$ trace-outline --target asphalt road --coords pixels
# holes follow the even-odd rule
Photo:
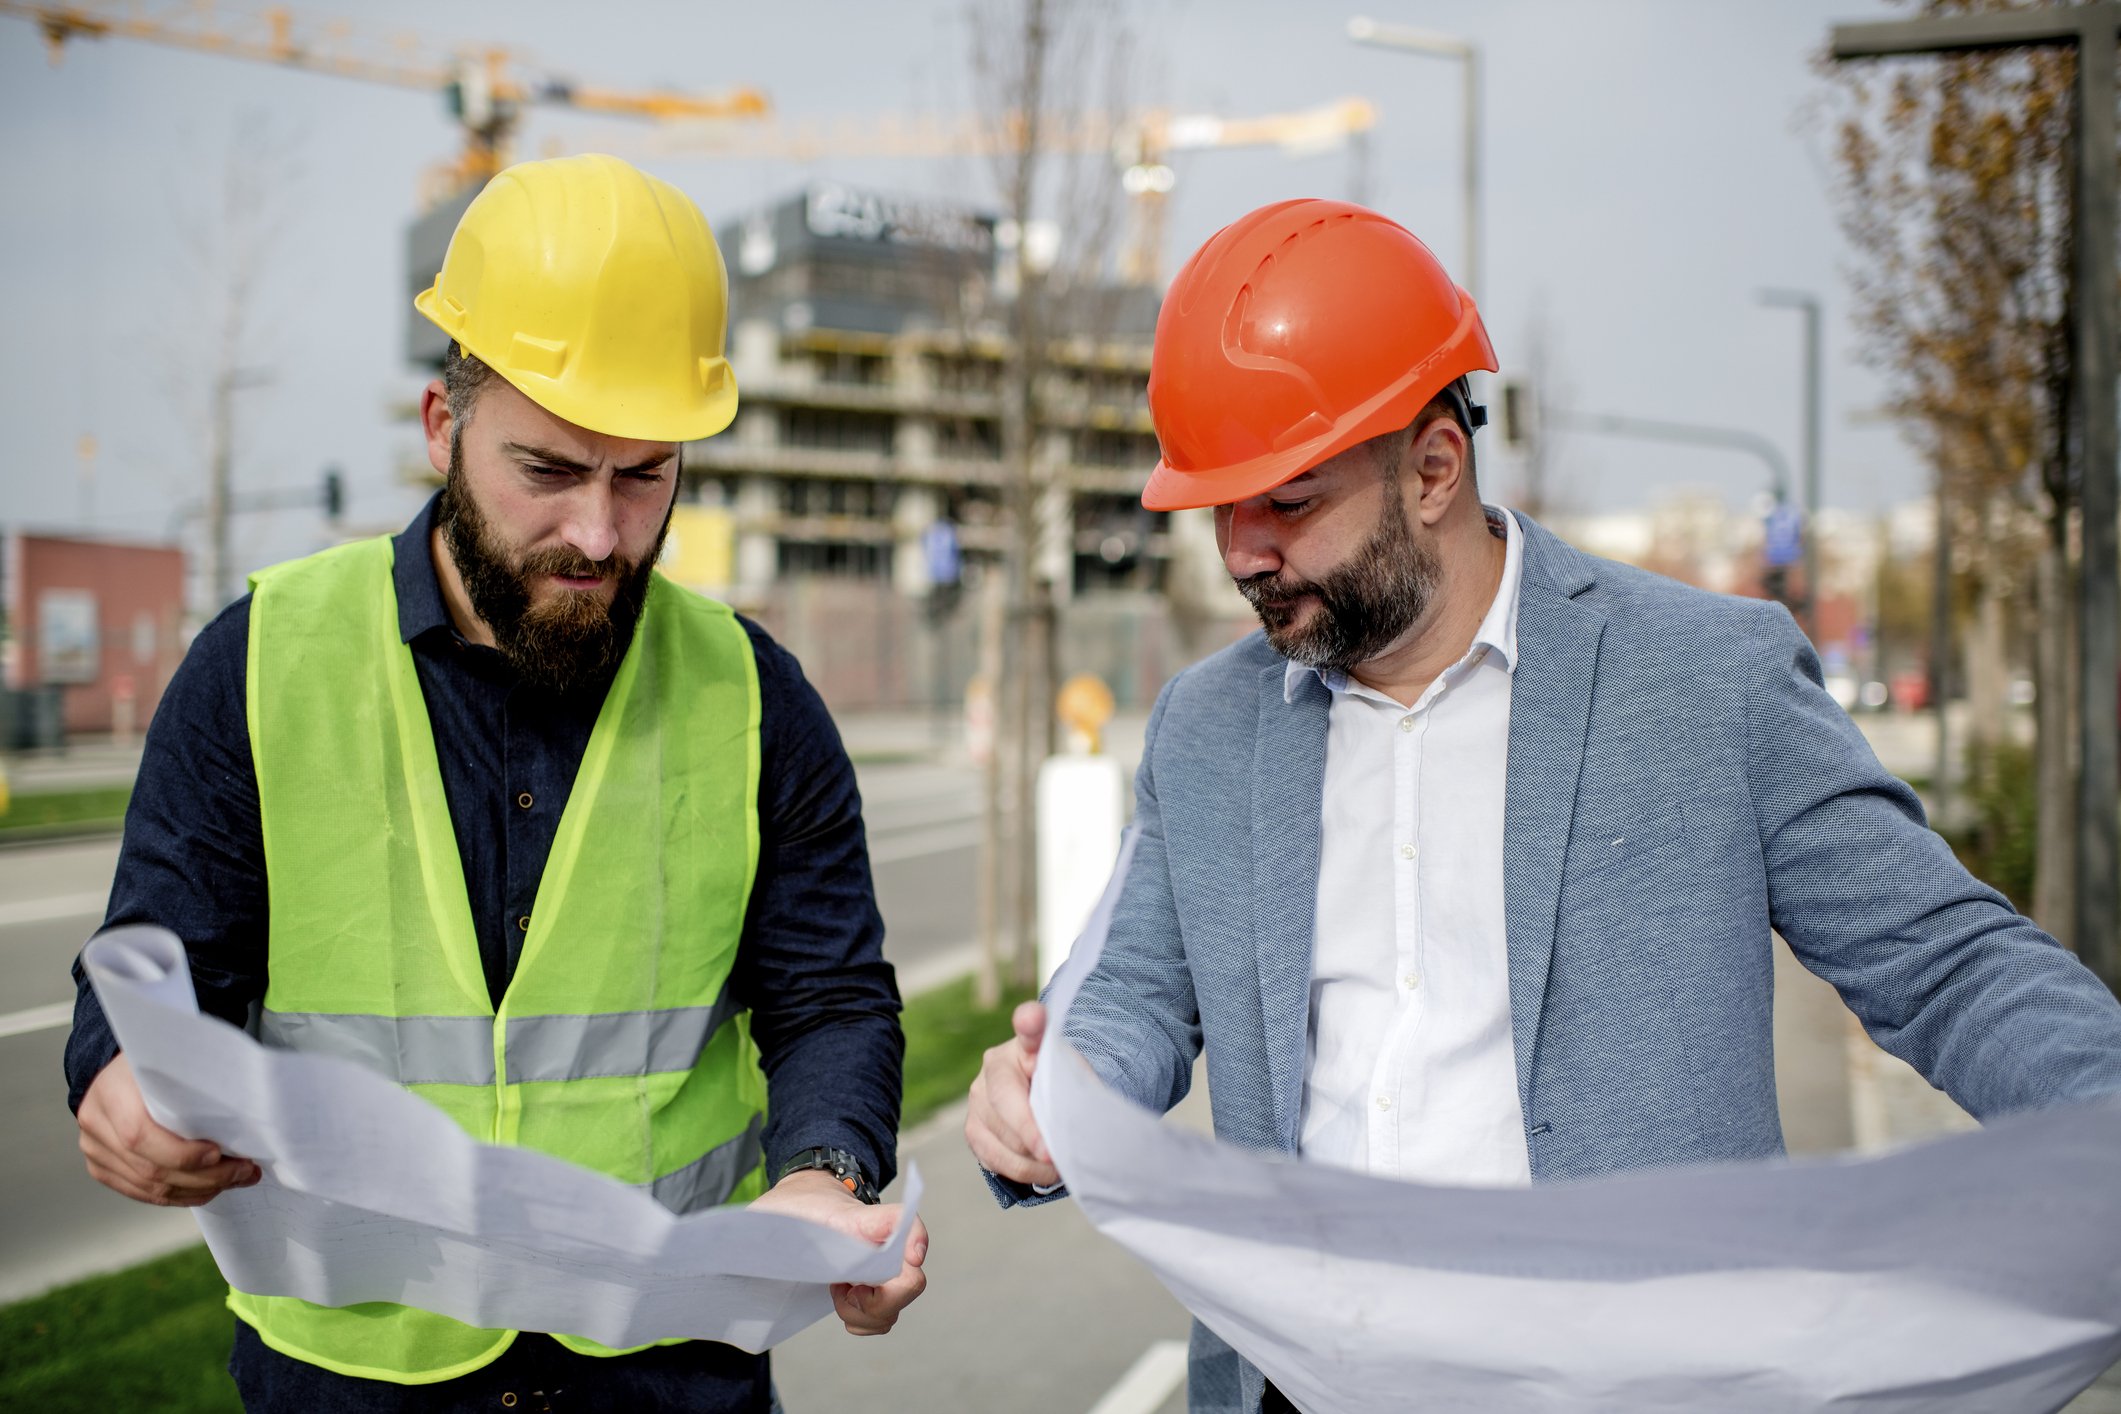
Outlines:
[[[1014,1414],[1080,1414],[1097,1406],[1102,1414],[1179,1414],[1184,1408],[1180,1351],[1189,1323],[1183,1308],[1121,1248],[1097,1234],[1071,1201],[1006,1211],[995,1205],[963,1145],[961,1109],[946,1113],[906,1138],[900,1162],[918,1164],[926,1187],[922,1206],[931,1231],[928,1289],[887,1338],[851,1338],[834,1320],[818,1324],[775,1350],[775,1381],[788,1410],[1006,1410]],[[1206,1127],[1205,1085],[1197,1079],[1195,1094],[1172,1116],[1172,1123]],[[1119,1388],[1135,1366],[1142,1366],[1129,1390]]]
[[[188,1215],[130,1204],[89,1181],[81,1167],[72,1120],[64,1106],[62,1055],[74,989],[67,969],[80,946],[101,918],[118,849],[115,838],[0,850],[0,1134],[0,1189],[11,1196],[0,1208],[0,1302],[31,1294],[69,1279],[126,1266],[190,1240],[196,1231]],[[886,950],[911,993],[971,969],[979,798],[977,775],[965,767],[919,763],[882,765],[859,769],[879,902],[887,927]]]

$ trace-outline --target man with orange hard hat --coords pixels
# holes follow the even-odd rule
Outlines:
[[[255,1031],[267,1045],[350,1059],[413,1089],[482,1141],[534,1148],[606,1174],[681,1214],[742,1201],[882,1241],[899,1215],[876,1194],[892,1175],[904,1048],[851,767],[828,714],[793,658],[754,624],[654,572],[679,489],[681,444],[721,432],[736,414],[737,388],[726,358],[727,274],[709,225],[687,195],[615,158],[593,154],[508,167],[469,204],[419,310],[450,337],[444,365],[419,404],[439,491],[408,527],[267,570],[196,638],[148,732],[105,924],[158,923],[182,937],[202,1010]],[[233,1291],[235,1387],[249,1410],[672,1409],[763,1412],[775,1406],[766,1354],[696,1339],[619,1351],[580,1335],[487,1329],[396,1302],[327,1306],[284,1295]],[[141,1202],[192,1207],[270,1178],[269,1167],[157,1125],[77,962],[78,1001],[66,1067],[89,1174]],[[916,1225],[895,1279],[832,1288],[836,1315],[854,1334],[884,1333],[922,1289],[926,1233]]]
[[[1466,374],[1498,367],[1477,310],[1418,239],[1383,215],[1341,202],[1291,200],[1254,211],[1210,238],[1170,286],[1157,326],[1148,396],[1163,452],[1142,499],[1150,510],[1212,506],[1224,564],[1264,630],[1180,673],[1155,704],[1136,780],[1138,847],[1102,955],[1068,1014],[1068,1038],[1114,1088],[1159,1111],[1183,1098],[1204,1049],[1217,1135],[1244,1146],[1428,1183],[1514,1185],[1660,1165],[1765,1159],[1783,1152],[1772,1064],[1772,932],[1840,992],[1874,1037],[1979,1117],[2121,1090],[2121,1006],[2073,956],[1963,869],[1822,686],[1817,655],[1780,604],[1710,594],[1575,551],[1527,518],[1480,502]],[[966,1136],[1003,1203],[1046,1201],[1064,1191],[1028,1102],[1046,1014],[1027,1002],[973,1084]],[[1189,1394],[1195,1412],[1288,1408],[1253,1364],[1196,1325]]]

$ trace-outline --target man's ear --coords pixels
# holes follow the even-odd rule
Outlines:
[[[1424,525],[1433,527],[1442,520],[1457,497],[1467,474],[1470,443],[1465,432],[1451,416],[1440,416],[1435,418],[1416,435],[1408,452],[1407,466],[1418,478],[1417,512]]]
[[[455,429],[455,422],[449,410],[445,386],[439,377],[429,383],[423,391],[420,412],[431,467],[439,474],[446,477],[450,468],[452,435]]]

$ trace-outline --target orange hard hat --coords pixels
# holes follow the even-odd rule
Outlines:
[[[1141,498],[1145,509],[1170,510],[1225,504],[1260,494],[1364,440],[1408,426],[1425,405],[1470,372],[1499,366],[1472,297],[1454,284],[1428,248],[1405,228],[1374,211],[1344,202],[1305,198],[1262,207],[1219,231],[1184,265],[1165,296],[1155,334],[1147,396],[1162,453]]]

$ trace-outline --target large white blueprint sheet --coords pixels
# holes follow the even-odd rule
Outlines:
[[[829,1283],[882,1283],[897,1275],[921,1190],[917,1171],[907,1175],[904,1213],[882,1246],[792,1217],[729,1208],[675,1216],[643,1192],[546,1154],[476,1143],[439,1109],[349,1061],[264,1048],[241,1030],[199,1013],[181,943],[163,929],[129,926],[90,942],[83,961],[154,1119],[180,1135],[207,1139],[258,1162],[265,1177],[254,1187],[225,1192],[196,1212],[207,1243],[230,1284],[253,1294],[295,1296],[330,1306],[385,1300],[437,1312],[479,1327],[575,1334],[619,1348],[678,1337],[708,1338],[762,1352],[830,1313]]]
[[[2121,1355],[2121,1108],[2107,1103],[2024,1117],[1879,1158],[1661,1171],[1517,1190],[1426,1186],[1243,1151],[1166,1125],[1105,1086],[1062,1037],[1065,1010],[1100,952],[1134,841],[1130,837],[1105,898],[1050,992],[1049,1038],[1034,1080],[1034,1109],[1057,1165],[1092,1224],[1135,1254],[1201,1320],[1262,1370],[1301,1410],[1572,1411],[2055,1411]]]

